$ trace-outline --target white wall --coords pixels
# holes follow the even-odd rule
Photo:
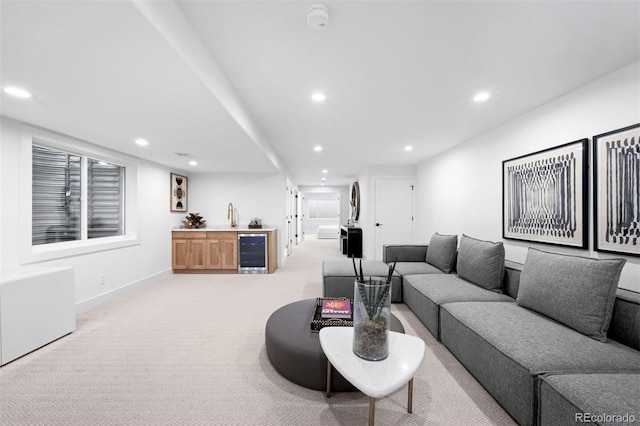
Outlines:
[[[640,62],[630,65],[521,116],[485,134],[420,164],[417,169],[416,190],[417,243],[421,240],[427,242],[434,232],[449,234],[462,234],[494,241],[504,241],[507,259],[524,264],[528,246],[554,252],[602,258],[622,257],[593,251],[593,225],[592,210],[590,206],[589,250],[581,250],[560,246],[528,243],[502,239],[502,161],[592,136],[640,122]],[[627,256],[627,262],[620,280],[619,287],[640,291],[640,258]],[[591,207],[593,198],[590,192],[588,201]]]
[[[298,188],[301,193],[303,198],[302,203],[302,210],[300,213],[303,215],[302,222],[303,231],[305,234],[316,235],[318,225],[336,224],[341,225],[346,225],[350,215],[350,186],[339,185],[325,186],[302,185]],[[319,199],[322,195],[318,194],[337,194],[340,198],[339,217],[337,221],[325,220],[310,220],[307,216],[307,205],[306,200],[311,199]]]
[[[0,123],[1,144],[0,149],[0,197],[3,201],[0,207],[0,230],[2,237],[0,241],[0,272],[6,272],[32,266],[70,266],[75,268],[75,299],[80,311],[112,296],[126,286],[133,286],[149,282],[157,275],[171,272],[171,253],[170,228],[178,219],[169,212],[169,170],[160,166],[90,145],[85,142],[65,136],[66,140],[77,144],[79,151],[88,146],[103,151],[113,158],[120,158],[137,165],[137,189],[136,207],[138,212],[137,229],[138,243],[128,247],[100,251],[29,264],[20,255],[19,244],[26,237],[20,230],[20,219],[30,212],[21,211],[20,198],[31,194],[20,191],[19,178],[22,174],[20,157],[22,128],[21,123],[2,116]],[[100,284],[100,277],[106,275],[106,284]],[[42,132],[51,134],[52,139],[62,136],[46,131]]]
[[[247,173],[197,173],[191,175],[189,181],[189,191],[188,212],[199,212],[207,221],[207,226],[229,225],[230,221],[227,217],[228,204],[233,203],[234,208],[237,212],[236,221],[239,227],[247,227],[251,218],[258,217],[262,219],[263,227],[273,227],[278,229],[278,263],[282,264],[284,260],[285,246],[285,229],[287,186],[286,178],[279,174]],[[184,213],[179,219],[177,226],[183,218]]]

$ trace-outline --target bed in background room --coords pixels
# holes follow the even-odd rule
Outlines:
[[[317,238],[319,239],[338,239],[340,231],[338,225],[318,225]]]

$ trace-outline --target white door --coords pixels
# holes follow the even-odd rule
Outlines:
[[[298,210],[299,212],[298,205],[298,193],[297,189],[293,189],[292,206],[293,211],[292,218],[292,244],[297,246],[300,242],[299,237],[299,223]]]
[[[298,191],[296,199],[296,211],[297,211],[296,215],[297,231],[296,230],[297,236],[297,244],[303,243],[304,239],[304,225],[303,227],[304,211],[303,206],[304,194]]]
[[[374,260],[382,260],[382,249],[384,244],[411,244],[413,240],[413,196],[414,182],[412,178],[379,178],[375,180],[374,223]]]
[[[290,255],[292,250],[291,239],[291,201],[292,191],[288,185],[285,189],[285,233],[284,237],[285,249],[285,255],[288,256]]]

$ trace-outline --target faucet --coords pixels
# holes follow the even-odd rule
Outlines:
[[[237,225],[235,221],[235,217],[233,204],[229,202],[228,207],[228,213],[227,211],[228,216],[227,218],[231,220],[230,225],[231,228],[235,228]]]

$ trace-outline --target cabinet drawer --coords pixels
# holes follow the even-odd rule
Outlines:
[[[215,231],[213,232],[206,232],[207,236],[207,239],[214,240],[233,240],[237,239],[237,232],[233,231]]]
[[[206,239],[206,236],[207,232],[197,231],[173,231],[172,234],[172,238],[175,239]]]

